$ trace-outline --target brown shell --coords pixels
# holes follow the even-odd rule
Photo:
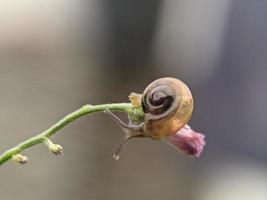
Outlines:
[[[188,87],[181,81],[177,79],[173,78],[161,78],[154,81],[144,90],[141,102],[145,114],[144,127],[144,131],[146,135],[154,139],[160,139],[167,136],[174,134],[185,126],[189,120],[191,116],[193,109],[193,99],[190,91]]]

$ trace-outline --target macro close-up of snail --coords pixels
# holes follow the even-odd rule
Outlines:
[[[193,97],[188,87],[181,81],[177,79],[167,77],[169,78],[161,78],[154,81],[148,85],[142,94],[132,93],[128,96],[134,107],[142,107],[144,114],[144,120],[138,124],[133,123],[129,117],[129,124],[126,124],[110,111],[106,108],[105,113],[118,123],[125,133],[125,137],[122,143],[114,154],[114,158],[117,160],[122,149],[129,140],[133,138],[150,138],[156,140],[162,139],[167,143],[177,149],[187,154],[197,157],[201,154],[205,143],[203,134],[193,131],[189,125],[187,124],[191,117],[193,109]]]
[[[132,92],[129,96],[130,103],[117,103],[94,105],[86,104],[79,109],[67,115],[45,131],[31,138],[4,152],[0,157],[0,166],[11,158],[17,163],[24,164],[28,161],[28,157],[20,154],[24,150],[36,144],[43,143],[49,148],[50,152],[56,155],[62,155],[63,149],[61,145],[55,144],[49,139],[52,136],[68,124],[83,116],[98,112],[104,112],[110,117],[123,129],[125,136],[122,142],[113,155],[114,159],[118,160],[122,149],[130,139],[137,138],[149,138],[155,140],[163,140],[169,145],[186,154],[195,157],[199,157],[205,145],[204,135],[196,132],[187,124],[191,117],[193,109],[193,99],[190,91],[186,84],[175,78],[166,77],[155,80],[147,86],[142,94],[134,93]],[[125,112],[128,113],[129,122],[126,124],[111,111]]]
[[[191,1],[185,0],[163,1],[159,0],[143,1],[120,0],[116,1],[95,0],[67,1],[53,1],[32,0],[20,1],[0,0],[0,57],[0,200],[137,200],[267,200],[267,91],[267,0],[251,1],[236,0],[216,1]]]

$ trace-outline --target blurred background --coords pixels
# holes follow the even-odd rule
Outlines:
[[[150,82],[159,77],[170,76],[180,78],[191,88],[195,101],[195,109],[190,124],[196,130],[205,134],[207,143],[203,155],[197,160],[180,154],[162,142],[143,140],[132,141],[127,147],[118,162],[112,159],[113,152],[121,141],[123,134],[119,127],[103,114],[85,116],[64,129],[52,139],[64,147],[64,156],[56,157],[49,153],[45,145],[38,145],[24,152],[30,159],[29,165],[19,166],[11,161],[0,167],[0,200],[45,200],[49,199],[66,200],[108,199],[113,200],[135,199],[158,200],[162,199],[175,200],[179,199],[192,200],[267,200],[267,194],[267,69],[267,0],[201,0],[197,1],[189,0],[166,1],[160,0],[135,1],[127,0],[108,1],[104,0],[45,0],[0,0],[0,148],[1,152],[44,130],[68,113],[87,103],[94,104],[113,102],[126,102],[128,94],[133,91],[141,93]]]

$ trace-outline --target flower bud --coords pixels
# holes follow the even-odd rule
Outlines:
[[[12,156],[13,161],[14,161],[21,164],[25,164],[29,161],[28,157],[20,154],[17,154]]]
[[[195,132],[189,125],[185,125],[184,127],[175,134],[171,136],[167,137],[165,141],[170,145],[176,149],[181,151],[186,154],[191,155],[195,157],[199,157],[202,152],[205,145],[205,139],[204,141],[205,136],[203,134]]]
[[[62,146],[57,144],[54,144],[50,146],[49,149],[53,154],[58,155],[62,155],[63,153],[63,147]]]

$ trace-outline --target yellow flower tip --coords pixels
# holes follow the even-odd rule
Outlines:
[[[129,96],[128,97],[130,101],[134,108],[135,107],[141,107],[141,101],[142,95],[140,94],[136,94],[138,93],[131,92]]]
[[[25,164],[29,161],[28,157],[20,154],[17,154],[12,156],[13,161],[21,164]]]

